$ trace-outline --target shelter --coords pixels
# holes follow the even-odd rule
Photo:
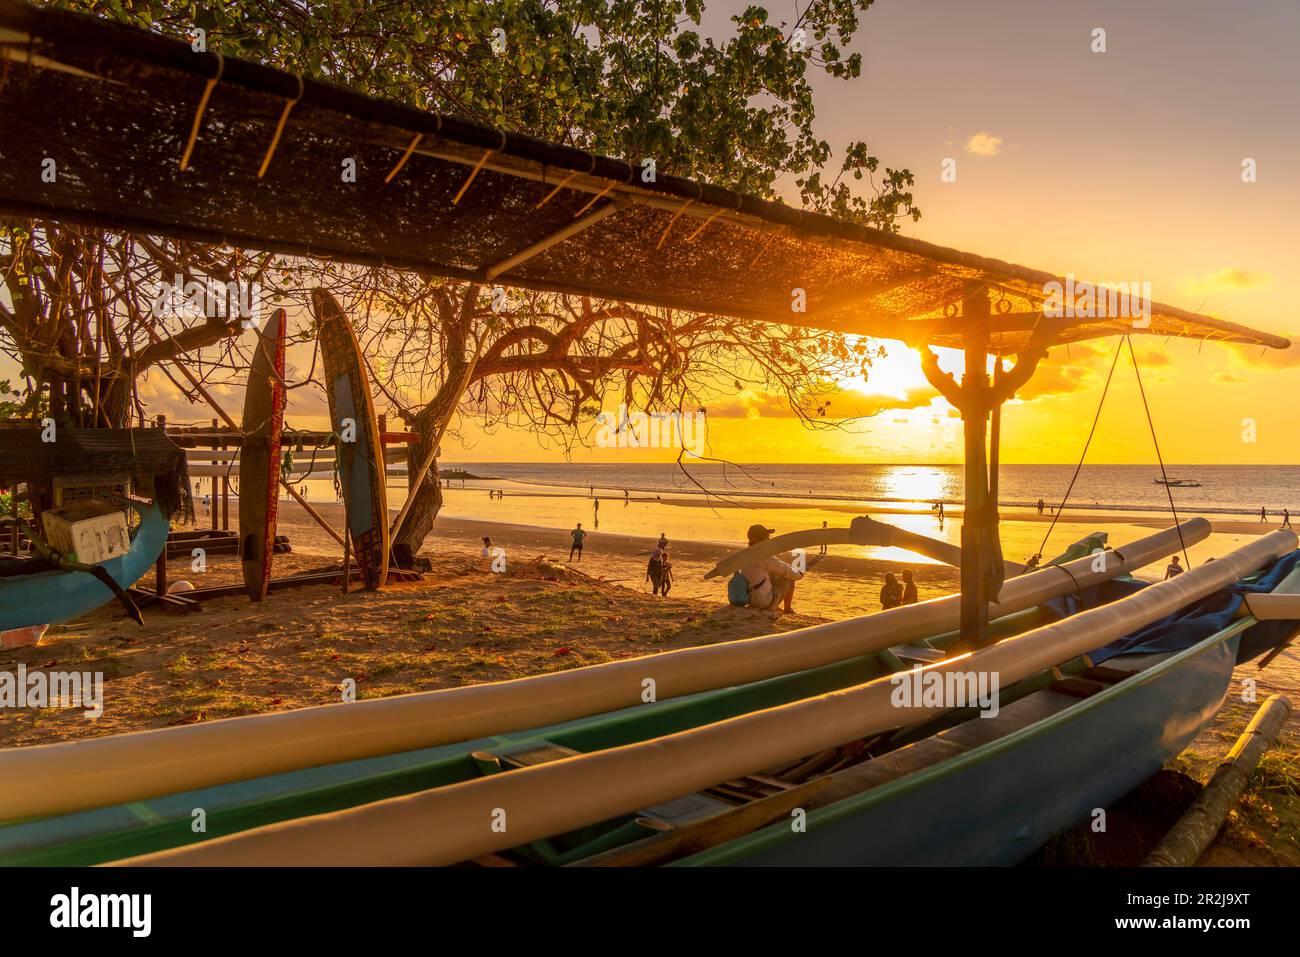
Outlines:
[[[6,133],[0,151],[0,212],[372,265],[384,265],[477,282],[513,285],[900,340],[922,349],[927,375],[966,418],[966,507],[963,562],[964,628],[980,630],[986,597],[1000,586],[996,525],[996,410],[1030,376],[1049,345],[1131,332],[1284,347],[1286,339],[1156,302],[1140,317],[1095,314],[1043,320],[1052,284],[1069,285],[1068,278],[865,227],[662,173],[647,183],[638,161],[605,157],[378,99],[252,62],[193,51],[188,44],[103,19],[0,0],[0,50],[5,58],[0,103]],[[964,347],[970,371],[959,386],[938,369],[928,345]],[[988,381],[984,356],[1020,356],[1015,368]],[[356,182],[343,182],[340,163],[356,160]],[[984,449],[990,417],[995,431],[990,462]],[[41,176],[48,158],[57,164],[53,181]],[[796,289],[806,297],[806,310],[795,311]]]

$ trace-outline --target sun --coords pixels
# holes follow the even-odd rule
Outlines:
[[[884,356],[873,360],[869,373],[865,378],[859,374],[838,380],[839,387],[845,390],[873,396],[884,396],[901,400],[920,389],[928,388],[928,384],[921,369],[919,357],[916,351],[899,342],[884,342],[886,352]]]

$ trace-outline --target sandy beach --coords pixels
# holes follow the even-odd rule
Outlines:
[[[146,609],[146,626],[138,628],[111,605],[72,624],[53,627],[39,646],[0,653],[4,665],[103,670],[108,685],[105,714],[95,722],[69,711],[30,711],[0,726],[0,746],[19,746],[281,710],[339,700],[339,681],[353,677],[363,698],[498,680],[695,645],[748,637],[876,610],[883,572],[913,567],[922,600],[957,590],[956,570],[911,558],[902,564],[854,546],[833,547],[798,586],[793,616],[729,607],[723,580],[704,581],[703,574],[737,547],[735,543],[673,537],[681,531],[740,526],[759,519],[785,529],[819,518],[765,503],[706,508],[675,501],[617,503],[592,533],[581,561],[569,565],[567,528],[454,515],[487,495],[453,488],[422,553],[433,563],[422,581],[398,584],[376,594],[356,586],[342,596],[341,581],[274,592],[260,606],[241,596],[207,600],[200,611],[187,613],[157,605]],[[1266,771],[1204,863],[1300,864],[1300,803],[1287,772],[1270,774]],[[1241,699],[1244,680],[1255,679],[1258,701],[1277,690],[1300,697],[1300,665],[1287,653],[1264,672],[1244,665],[1215,724],[1176,763],[1177,768],[1205,780],[1257,707]],[[340,548],[298,505],[281,504],[279,533],[288,536],[293,550],[275,558],[277,576],[342,567]],[[656,537],[625,530],[661,527],[670,533],[676,583],[669,599],[653,597],[645,580],[645,563]],[[206,587],[241,580],[236,557],[215,555],[198,575],[187,558],[169,563],[169,579]],[[1116,544],[1167,524],[1155,521],[1114,523],[1091,516],[1060,525],[1061,546],[1105,524]],[[1260,530],[1254,523],[1217,522],[1211,539],[1193,549],[1194,561]],[[543,513],[544,496],[511,496],[491,504],[504,518]],[[1004,524],[1010,543],[1040,539],[1045,524],[1035,514],[1017,515]],[[484,534],[505,549],[508,571],[495,575],[479,555]],[[1295,761],[1300,719],[1293,718],[1272,762]],[[578,511],[585,498],[567,495],[549,503],[551,516]],[[342,523],[341,504],[314,504],[335,527]],[[929,515],[900,513],[922,527],[939,523]],[[819,510],[830,521],[848,510]],[[201,506],[198,527],[211,523]]]

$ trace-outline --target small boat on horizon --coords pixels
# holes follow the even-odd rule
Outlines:
[[[1155,478],[1153,484],[1162,485],[1172,488],[1191,488],[1202,487],[1202,483],[1189,479],[1169,479]]]

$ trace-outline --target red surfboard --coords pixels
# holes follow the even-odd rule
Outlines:
[[[284,377],[287,321],[284,309],[276,309],[266,324],[259,330],[245,395],[242,424],[244,436],[239,458],[239,512],[242,572],[247,593],[254,602],[261,601],[266,595],[271,575],[277,515],[282,433],[286,396]]]

